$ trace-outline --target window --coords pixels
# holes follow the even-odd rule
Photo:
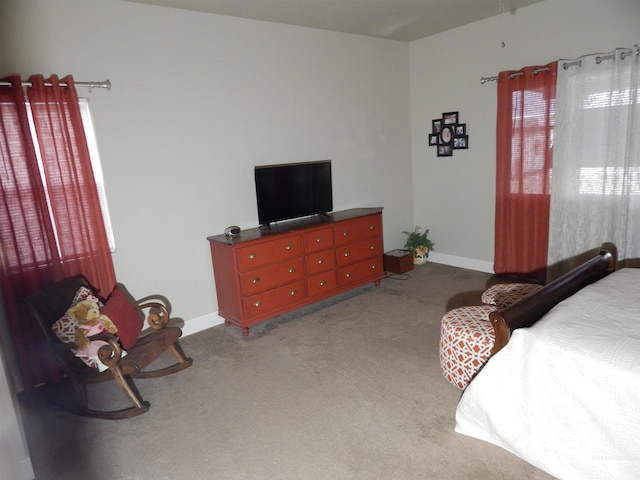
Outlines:
[[[621,122],[620,118],[627,118],[629,106],[640,104],[640,91],[635,92],[631,89],[618,89],[610,91],[603,90],[597,86],[594,92],[587,92],[582,103],[582,110],[585,120],[588,124],[588,137],[590,141],[581,152],[585,166],[579,167],[579,186],[578,195],[640,195],[640,168],[632,166],[614,165],[615,160],[606,160],[607,167],[603,165],[602,151],[592,146],[607,144],[610,136],[609,123],[605,121],[605,127],[600,127],[603,123],[603,118],[608,119],[612,122]],[[608,112],[603,116],[602,110]],[[619,155],[620,160],[625,157]]]
[[[581,167],[579,179],[579,195],[631,195],[635,196],[640,195],[640,167],[635,167],[610,166],[606,167]]]
[[[106,232],[111,252],[115,252],[115,242],[109,213],[103,176],[97,142],[88,100],[85,98],[79,98],[79,105],[86,139],[90,155],[92,167],[101,207]],[[27,103],[27,107],[32,136],[36,149],[41,175],[44,176],[44,171],[38,145],[38,139],[35,130],[31,111]],[[46,189],[47,183],[43,177],[43,183]]]
[[[510,190],[511,194],[536,195],[550,195],[551,177],[551,169],[547,165],[545,152],[553,148],[553,125],[555,114],[555,99],[545,99],[544,92],[539,90],[530,89],[528,90],[517,90],[512,93],[512,124],[520,126],[512,130],[511,146],[512,158]]]
[[[106,232],[108,238],[110,250],[115,253],[115,242],[108,208],[104,180],[101,165],[97,142],[94,128],[87,98],[79,98],[80,111],[81,111],[86,138],[90,154],[92,166],[101,206]]]

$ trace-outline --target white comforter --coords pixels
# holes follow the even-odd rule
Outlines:
[[[530,328],[516,329],[508,345],[492,358],[464,392],[456,410],[456,432],[494,443],[554,476],[563,479],[640,479],[640,269],[626,268],[613,273],[557,305],[542,319]]]

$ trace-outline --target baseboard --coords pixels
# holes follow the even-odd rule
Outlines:
[[[493,264],[489,262],[433,252],[429,253],[428,261],[435,263],[443,264],[488,273],[493,273]],[[217,312],[211,312],[211,313],[185,321],[184,325],[182,329],[184,337],[224,323],[224,319],[219,316]]]
[[[224,323],[224,319],[217,314],[217,312],[211,312],[211,313],[185,321],[185,325],[181,327],[183,332],[183,336],[187,336],[207,329]]]
[[[433,251],[429,253],[428,261],[430,262],[442,264],[488,273],[494,273],[492,262],[483,261],[469,258],[456,256],[434,252]]]

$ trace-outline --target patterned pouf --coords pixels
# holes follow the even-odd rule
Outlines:
[[[499,310],[507,307],[518,301],[525,296],[542,288],[542,285],[530,283],[509,283],[505,284],[495,284],[488,288],[482,295],[481,299],[483,304],[495,306]]]
[[[489,320],[489,314],[496,310],[495,306],[488,305],[460,307],[449,311],[441,319],[441,331],[439,351],[440,364],[443,376],[451,383],[461,389],[465,388],[488,359],[495,340],[494,330]]]

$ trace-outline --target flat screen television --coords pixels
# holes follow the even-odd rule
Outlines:
[[[257,199],[258,217],[260,225],[268,226],[274,222],[314,215],[325,214],[333,210],[332,189],[331,160],[309,162],[255,166],[255,182]]]

